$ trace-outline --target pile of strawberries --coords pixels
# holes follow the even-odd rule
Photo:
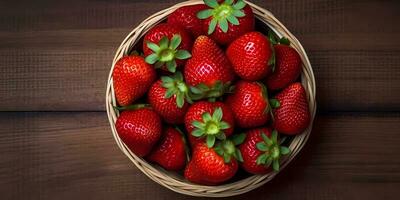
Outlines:
[[[251,174],[265,174],[272,170],[279,170],[280,159],[291,152],[285,145],[284,139],[303,132],[310,122],[310,116],[305,90],[298,81],[302,66],[299,54],[289,45],[289,41],[284,38],[279,39],[271,31],[267,36],[255,30],[255,18],[251,8],[243,0],[204,0],[205,4],[181,7],[170,15],[165,23],[158,24],[146,33],[143,39],[143,48],[134,55],[122,57],[115,65],[113,73],[113,84],[117,101],[119,106],[115,108],[121,111],[116,123],[117,132],[129,149],[137,155],[161,166],[167,170],[183,171],[184,177],[191,182],[207,185],[217,185],[230,179],[236,174],[240,167]]]

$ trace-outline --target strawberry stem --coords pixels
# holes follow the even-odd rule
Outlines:
[[[180,35],[179,34],[175,34],[170,41],[165,35],[159,42],[159,44],[157,44],[147,41],[147,47],[153,51],[153,53],[149,55],[145,58],[145,61],[149,64],[155,65],[155,68],[159,68],[165,65],[170,72],[174,73],[176,70],[177,65],[176,63],[176,59],[182,60],[187,59],[191,57],[191,55],[188,51],[184,50],[181,50],[177,49],[180,45],[182,40]]]
[[[225,163],[230,163],[233,156],[237,161],[243,162],[243,160],[242,155],[240,151],[236,146],[240,144],[244,141],[245,136],[242,132],[242,134],[233,135],[230,139],[228,139],[221,141],[217,143],[214,149],[216,153],[222,157],[223,157]],[[240,139],[239,143],[236,143],[239,141],[234,141],[238,139]]]
[[[177,71],[173,76],[169,77],[170,76],[165,76],[161,77],[162,82],[162,86],[168,90],[165,93],[165,98],[170,98],[175,95],[176,97],[176,101],[177,107],[182,108],[185,102],[192,103],[192,100],[189,94],[189,89],[185,82],[183,81],[183,77],[181,72]]]
[[[258,165],[264,165],[268,168],[272,163],[272,167],[275,171],[279,171],[279,161],[283,156],[289,154],[291,150],[287,147],[281,145],[282,142],[278,141],[278,132],[275,130],[273,130],[271,135],[270,138],[263,133],[261,135],[263,139],[263,141],[256,144],[257,149],[260,151],[265,152],[259,156],[256,161]]]
[[[243,0],[237,0],[235,4],[233,0],[225,0],[220,4],[215,0],[204,0],[204,2],[210,9],[203,10],[197,13],[197,17],[200,19],[206,19],[212,17],[209,25],[208,34],[212,34],[215,30],[217,24],[223,32],[226,33],[229,27],[229,23],[235,25],[239,25],[238,17],[244,17],[245,13],[241,10],[247,5]]]
[[[207,146],[210,148],[214,146],[216,139],[221,140],[225,140],[226,138],[226,134],[225,136],[224,130],[229,129],[231,126],[226,122],[222,120],[223,114],[222,109],[219,107],[214,110],[214,112],[212,115],[208,112],[203,113],[202,117],[202,121],[198,121],[196,120],[192,122],[192,124],[195,128],[192,132],[191,134],[196,137],[205,137],[206,139]]]
[[[230,82],[224,84],[223,82],[219,80],[215,82],[215,84],[211,87],[210,87],[202,83],[201,83],[194,87],[190,87],[191,93],[191,98],[194,100],[199,100],[208,98],[209,99],[214,99],[223,96],[225,93],[230,91],[231,84],[230,83]]]

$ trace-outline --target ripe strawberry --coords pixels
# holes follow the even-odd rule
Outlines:
[[[243,79],[253,81],[259,80],[263,78],[268,75],[269,70],[270,60],[272,60],[272,49],[271,45],[269,41],[262,33],[258,32],[250,32],[243,35],[234,41],[230,44],[227,50],[227,56],[231,63],[236,74]]]
[[[184,177],[191,182],[204,185],[217,185],[214,183],[212,183],[202,180],[202,176],[198,171],[194,163],[195,162],[189,162],[186,166],[186,167],[184,171]]]
[[[208,146],[211,147],[214,145],[216,139],[222,140],[229,136],[233,133],[234,123],[234,118],[232,112],[229,107],[222,103],[218,102],[199,101],[190,106],[185,116],[185,126],[188,133],[189,142],[193,146],[198,143],[206,141]]]
[[[278,132],[289,135],[294,135],[302,133],[303,130],[309,126],[310,120],[310,115],[309,110],[308,103],[305,90],[299,81],[290,85],[282,91],[275,96],[279,106],[273,110],[274,122],[273,126]]]
[[[148,100],[151,105],[154,109],[167,123],[174,124],[178,124],[183,123],[184,116],[189,107],[189,103],[193,103],[188,95],[189,89],[184,82],[182,74],[178,72],[172,77],[164,76],[158,81],[153,84],[148,93]]]
[[[240,144],[244,139],[244,134],[242,134],[232,140],[225,140],[217,144],[215,148],[210,148],[204,143],[198,143],[193,149],[192,158],[185,170],[185,177],[190,181],[197,183],[211,185],[221,183],[228,180],[234,176],[238,169],[238,165],[237,161],[242,161],[242,157],[240,151],[234,146]]]
[[[245,33],[250,32],[254,30],[255,18],[251,7],[241,0],[234,1],[230,0],[221,1],[217,2],[217,0],[204,0],[205,4],[210,8],[205,10],[201,11],[197,14],[198,18],[204,19],[203,30],[207,32],[213,40],[214,39],[218,43],[224,45],[228,44]]]
[[[235,87],[234,92],[229,98],[228,96],[227,103],[231,108],[235,118],[235,121],[239,127],[246,128],[261,126],[265,124],[270,118],[269,112],[270,108],[269,106],[267,92],[265,86],[260,83],[256,82],[248,82],[242,80],[237,83]]]
[[[130,150],[138,156],[142,157],[147,155],[151,151],[152,147],[156,144],[159,139],[161,135],[161,120],[157,113],[151,109],[147,108],[142,108],[140,109],[127,111],[123,111],[118,118],[116,122],[116,129],[119,135],[123,142],[127,145]]]
[[[203,29],[203,23],[196,15],[198,12],[207,8],[207,6],[203,4],[199,4],[197,5],[193,5],[181,7],[176,10],[168,16],[167,23],[170,24],[183,27],[184,28],[188,31],[196,38],[201,35],[205,35],[206,33]]]
[[[290,151],[288,147],[281,146],[282,141],[278,142],[278,135],[276,130],[272,131],[268,128],[259,128],[257,129],[253,129],[246,132],[246,139],[239,147],[241,153],[243,158],[243,161],[241,165],[243,169],[250,173],[257,174],[264,174],[270,171],[270,166],[272,163],[272,167],[275,171],[279,171],[279,160],[283,155],[287,155]]]
[[[118,60],[114,67],[113,72],[113,82],[115,93],[116,98],[120,106],[126,106],[133,103],[136,100],[143,96],[147,91],[156,78],[156,73],[154,69],[148,64],[145,61],[142,57],[138,56],[125,56]]]
[[[166,69],[171,72],[175,72],[178,66],[182,66],[186,63],[185,59],[192,57],[189,52],[192,48],[193,42],[191,35],[182,28],[178,26],[165,23],[163,23],[152,28],[148,32],[144,37],[143,48],[144,54],[146,57],[146,62],[150,64],[155,64],[155,68],[161,68]]]
[[[273,73],[267,77],[266,83],[269,89],[273,90],[277,90],[282,89],[286,87],[297,79],[301,73],[302,63],[300,56],[296,50],[289,46],[291,42],[286,38],[280,38],[278,42],[276,36],[270,31],[269,37],[274,46],[275,62],[273,67],[274,69]]]
[[[154,148],[148,157],[150,161],[157,163],[164,168],[168,170],[180,170],[184,168],[186,163],[187,156],[186,155],[186,146],[185,141],[182,134],[176,129],[169,127],[164,131],[164,134],[158,146]]]
[[[184,69],[184,76],[187,83],[191,88],[192,92],[195,94],[194,99],[200,99],[206,97],[217,97],[222,96],[225,90],[234,79],[234,74],[231,66],[223,51],[221,50],[215,42],[206,36],[199,36],[194,43],[192,51],[193,55],[191,59],[188,60],[186,65]]]

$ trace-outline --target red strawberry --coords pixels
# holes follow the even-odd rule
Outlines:
[[[167,123],[174,124],[178,124],[183,123],[185,113],[189,107],[189,103],[193,103],[188,95],[189,89],[183,81],[182,73],[178,72],[172,77],[164,76],[158,81],[153,84],[148,93],[148,100],[154,109]]]
[[[198,96],[194,99],[199,99],[203,97],[217,97],[221,96],[226,88],[234,79],[234,74],[231,66],[223,51],[219,48],[217,44],[209,38],[205,36],[201,36],[196,39],[192,49],[193,57],[189,59],[185,67],[184,72],[184,76],[187,83],[192,88],[192,92]]]
[[[113,82],[115,93],[116,98],[120,106],[126,106],[133,103],[136,100],[143,96],[147,91],[156,78],[156,73],[154,69],[148,64],[145,61],[142,57],[138,56],[125,56],[118,60],[114,67],[113,72]]]
[[[186,167],[184,171],[184,177],[191,182],[204,185],[217,185],[214,183],[212,183],[202,180],[202,176],[198,171],[194,163],[195,162],[189,162],[186,166]]]
[[[308,126],[310,122],[310,118],[309,107],[307,99],[305,90],[301,84],[297,82],[290,85],[282,91],[275,96],[275,98],[278,102],[278,108],[273,110],[274,122],[273,126],[278,132],[289,135],[294,135],[302,133]]]
[[[272,57],[272,48],[270,43],[268,39],[262,33],[256,32],[249,32],[242,36],[237,39],[230,44],[227,50],[227,56],[232,64],[233,68],[237,75],[246,80],[254,81],[259,80],[263,78],[268,74],[269,70],[270,61]]]
[[[254,30],[255,18],[253,13],[251,7],[241,0],[233,1],[234,0],[226,1],[219,1],[219,3],[215,0],[208,0],[204,3],[210,8],[199,12],[197,15],[200,19],[205,19],[203,26],[203,30],[208,32],[211,38],[215,40],[219,44],[225,45],[230,43],[237,38],[246,33]]]
[[[232,112],[229,107],[222,103],[218,102],[199,101],[190,106],[185,116],[185,126],[188,133],[189,142],[190,142],[192,146],[200,142],[204,142],[205,139],[208,146],[211,147],[213,146],[216,139],[222,140],[229,136],[233,133],[234,123],[234,118]]]
[[[273,90],[277,90],[282,89],[286,87],[290,84],[294,82],[299,76],[301,72],[302,66],[302,62],[300,57],[297,51],[288,45],[290,43],[281,44],[274,45],[275,57],[275,64],[274,71],[271,76],[267,77],[266,83],[269,89]],[[280,41],[289,41],[285,39]]]
[[[116,129],[119,135],[123,142],[127,145],[129,149],[137,155],[142,157],[147,155],[160,138],[162,126],[160,117],[152,109],[146,108],[136,109],[138,110],[129,111],[125,111],[121,113],[116,122]]]
[[[180,170],[184,168],[186,163],[186,146],[185,141],[182,134],[177,130],[173,128],[169,127],[164,131],[163,137],[158,146],[154,148],[148,158],[151,161],[157,163],[164,168],[168,170]]]
[[[185,177],[190,181],[197,183],[211,185],[221,183],[228,180],[234,176],[238,169],[238,165],[237,160],[242,161],[242,157],[239,150],[234,147],[240,143],[229,140],[224,140],[223,142],[219,142],[215,148],[210,148],[204,143],[198,143],[193,149],[192,158],[185,170]],[[241,137],[242,143],[245,137]]]
[[[232,95],[228,97],[227,102],[230,107],[231,108],[235,118],[235,121],[239,127],[246,128],[261,126],[265,124],[270,118],[269,111],[269,106],[266,88],[262,84],[255,82],[239,81],[236,85],[234,91]]]
[[[182,66],[186,63],[185,59],[192,57],[189,52],[192,48],[193,42],[191,35],[182,28],[178,26],[165,23],[163,23],[152,28],[148,32],[144,37],[143,48],[144,54],[146,57],[146,62],[150,64],[155,64],[155,68],[166,67],[167,70],[171,72],[175,72],[177,66]]]
[[[203,23],[196,15],[198,12],[207,8],[207,6],[203,4],[200,4],[196,5],[184,6],[179,8],[169,15],[167,22],[169,24],[180,26],[184,28],[190,32],[195,38],[201,35],[205,35],[206,33],[203,29]]]
[[[246,138],[244,142],[239,146],[240,151],[242,155],[243,161],[241,165],[247,172],[255,174],[264,174],[270,171],[270,165],[272,164],[273,169],[277,171],[279,170],[279,161],[282,156],[287,154],[291,151],[286,147],[280,146],[283,140],[280,142],[278,142],[278,133],[274,130],[271,137],[271,130],[267,128],[259,128],[257,129],[253,129],[246,132]]]

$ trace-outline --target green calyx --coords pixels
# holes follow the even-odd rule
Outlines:
[[[270,115],[273,121],[274,121],[273,109],[279,108],[280,107],[280,103],[277,99],[273,98],[269,99],[268,91],[266,86],[264,84],[257,82],[257,83],[261,88],[261,94],[264,98],[267,104],[267,106],[264,112]]]
[[[284,45],[288,45],[288,46],[290,45],[290,41],[285,37],[279,38],[279,36],[275,34],[272,30],[269,30],[268,33],[268,37],[270,41],[272,44],[273,45],[281,44]]]
[[[187,59],[191,57],[191,55],[188,51],[184,50],[179,50],[177,49],[181,43],[181,37],[179,34],[175,34],[170,40],[165,36],[161,39],[158,45],[154,43],[150,42],[147,42],[147,47],[153,51],[153,53],[149,55],[145,58],[145,61],[149,64],[155,65],[155,68],[160,68],[165,65],[170,72],[175,73],[177,65],[176,60],[177,59],[182,60]]]
[[[190,87],[191,92],[191,96],[193,100],[209,99],[214,100],[219,97],[223,96],[226,92],[229,92],[232,88],[229,86],[231,85],[229,82],[225,84],[218,80],[215,83],[212,87],[210,87],[202,83],[201,83],[194,87]]]
[[[287,45],[289,46],[290,45],[290,41],[285,37],[280,38],[271,30],[269,30],[268,33],[268,37],[271,43],[271,47],[270,47],[272,51],[272,55],[269,61],[268,60],[268,65],[271,66],[272,70],[273,73],[275,70],[276,57],[274,48],[273,46],[278,44]]]
[[[191,98],[189,95],[189,89],[185,82],[183,81],[183,77],[181,72],[177,71],[172,77],[166,76],[161,77],[162,82],[162,86],[167,89],[167,90],[164,97],[167,98],[171,98],[174,94],[176,97],[176,103],[179,108],[182,108],[185,102],[185,100],[189,103],[193,103]]]
[[[273,110],[274,109],[275,109],[280,107],[280,103],[277,99],[273,98],[269,99],[269,104]]]
[[[214,149],[216,153],[222,157],[223,157],[225,163],[230,163],[233,156],[237,161],[243,162],[242,154],[238,148],[235,147],[242,143],[243,143],[244,140],[246,135],[242,133],[241,134],[237,134],[232,136],[231,138],[217,143]]]
[[[259,165],[264,165],[268,168],[271,164],[273,166],[272,167],[275,171],[279,171],[280,168],[279,163],[281,157],[290,153],[290,149],[288,147],[282,146],[283,140],[279,141],[278,140],[278,132],[275,130],[273,130],[270,138],[263,133],[261,135],[263,139],[263,141],[256,144],[257,149],[263,152],[257,159],[256,162]]]
[[[216,139],[221,140],[225,140],[226,138],[226,134],[225,136],[224,130],[229,129],[231,126],[226,122],[222,120],[223,114],[222,109],[219,107],[214,110],[214,112],[212,115],[208,112],[203,113],[202,117],[202,121],[198,121],[196,120],[192,122],[192,124],[195,128],[192,132],[191,134],[196,137],[205,137],[207,146],[210,148],[214,146]]]
[[[226,0],[220,4],[219,4],[217,0],[204,0],[205,4],[211,8],[209,9],[203,10],[197,13],[197,17],[200,19],[206,19],[212,17],[211,21],[209,25],[208,34],[212,34],[215,30],[217,24],[225,34],[228,30],[230,23],[234,25],[239,25],[238,18],[246,16],[242,9],[247,5],[243,0],[237,0],[234,5],[234,0]]]

